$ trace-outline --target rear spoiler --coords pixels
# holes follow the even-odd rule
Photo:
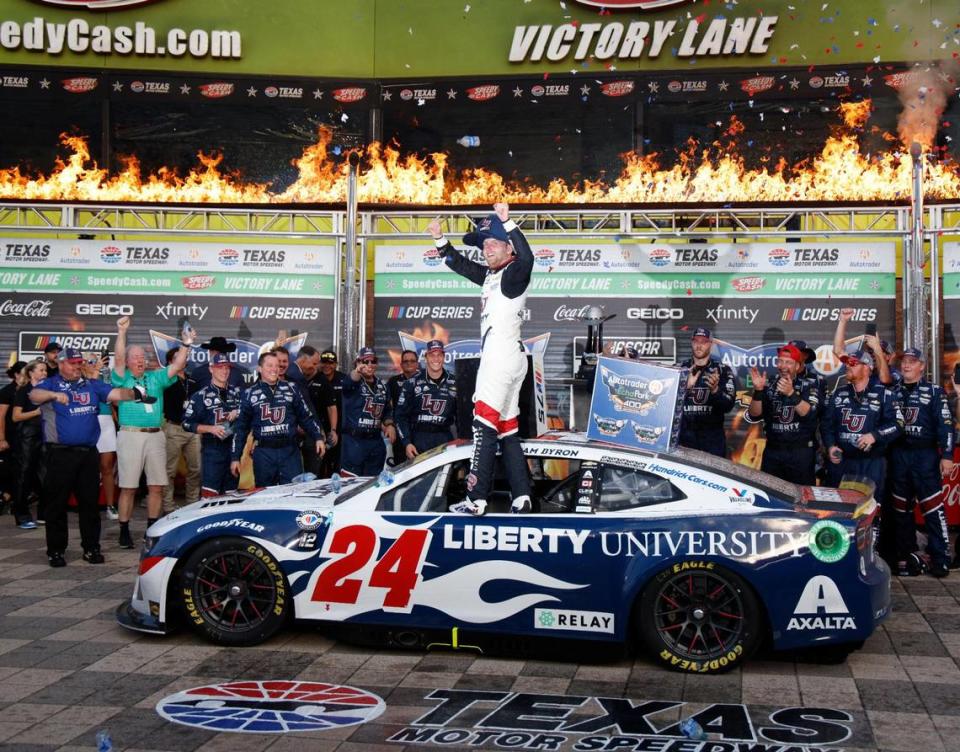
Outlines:
[[[838,515],[848,515],[853,519],[872,516],[878,507],[874,498],[875,484],[871,479],[860,476],[844,476],[837,489],[818,486],[801,487],[800,505],[803,509],[823,518]]]

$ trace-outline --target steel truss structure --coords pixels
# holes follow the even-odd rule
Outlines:
[[[84,237],[132,235],[250,238],[265,241],[272,239],[334,239],[339,258],[334,338],[340,347],[362,341],[368,305],[367,262],[378,241],[424,240],[427,225],[440,214],[450,235],[467,231],[486,208],[447,207],[404,209],[359,206],[355,214],[344,207],[325,208],[146,205],[114,204],[0,203],[0,227],[4,233]],[[834,238],[885,238],[909,246],[914,225],[911,205],[836,205],[801,206],[629,207],[514,207],[514,217],[527,235],[582,240],[705,242],[708,238],[729,242],[761,239],[795,241]],[[940,281],[943,236],[960,236],[960,205],[928,205],[922,212],[922,235],[926,249],[919,257],[929,259],[931,278]],[[926,291],[904,288],[904,297],[923,295],[923,301],[904,300],[904,311],[923,310],[927,322],[904,321],[905,340],[912,327],[929,332],[930,363],[934,378],[939,379],[942,339],[940,328],[941,283],[937,282]],[[347,242],[356,237],[356,253],[346,251]]]

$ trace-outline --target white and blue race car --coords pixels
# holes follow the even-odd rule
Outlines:
[[[588,441],[582,434],[553,433],[523,442],[535,492],[533,513],[512,515],[506,484],[498,478],[485,517],[451,513],[449,509],[464,498],[472,444],[458,440],[372,479],[322,480],[235,493],[199,502],[166,516],[148,530],[132,598],[117,609],[119,623],[133,629],[162,634],[186,623],[214,643],[249,646],[267,639],[292,619],[342,624],[348,637],[370,638],[384,645],[426,648],[433,644],[496,649],[497,641],[558,638],[640,644],[664,665],[683,671],[715,673],[739,665],[764,640],[775,649],[820,648],[844,655],[861,644],[890,612],[889,569],[874,553],[873,522],[878,510],[869,485],[858,490],[799,487],[734,463],[689,450],[660,455]]]

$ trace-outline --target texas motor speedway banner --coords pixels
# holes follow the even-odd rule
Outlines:
[[[260,347],[275,341],[281,328],[292,353],[306,342],[322,348],[331,345],[335,282],[334,248],[320,245],[266,245],[166,242],[146,238],[132,241],[60,240],[36,238],[0,238],[0,347],[8,360],[36,358],[50,341],[76,347],[87,353],[113,352],[117,318],[125,315],[133,317],[129,343],[143,345],[161,363],[168,348],[176,344],[187,322],[198,332],[197,345],[213,336],[224,336],[238,345],[230,359],[248,374],[252,373]],[[194,345],[190,361],[203,362],[208,352]]]
[[[877,325],[879,337],[893,341],[895,329],[895,244],[891,242],[699,244],[563,242],[530,236],[535,260],[523,333],[528,350],[544,352],[550,425],[566,428],[570,413],[570,389],[556,380],[574,375],[587,329],[580,317],[590,305],[600,305],[614,317],[604,325],[605,342],[615,353],[631,343],[645,358],[672,364],[690,356],[690,333],[700,325],[713,330],[716,356],[735,370],[740,404],[729,415],[728,430],[733,459],[758,467],[763,444],[760,428],[741,419],[752,389],[749,367],[773,372],[777,348],[790,339],[803,339],[818,352],[816,367],[833,385],[842,368],[832,355],[832,340],[840,308],[853,307],[856,315],[848,327],[848,338],[860,335],[869,322]],[[448,360],[479,352],[479,287],[449,271],[433,247],[381,243],[376,249],[374,326],[379,353],[389,352],[396,368],[402,348],[420,351],[434,336],[448,343]],[[467,256],[482,263],[479,251],[469,248]]]

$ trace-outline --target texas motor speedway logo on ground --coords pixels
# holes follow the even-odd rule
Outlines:
[[[711,704],[695,713],[691,704],[679,701],[556,695],[456,689],[436,689],[423,697],[437,705],[404,728],[392,734],[386,741],[399,744],[539,750],[601,750],[679,752],[739,752],[744,749],[753,752],[841,752],[835,745],[852,738],[854,717],[845,711],[826,708],[798,707],[751,712],[744,704]],[[690,740],[681,733],[677,715],[694,719],[710,737],[708,743]]]

